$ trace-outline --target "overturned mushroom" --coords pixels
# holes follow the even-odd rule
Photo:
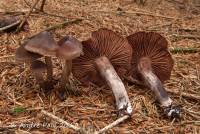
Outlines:
[[[36,35],[29,40],[25,46],[25,49],[30,52],[31,52],[45,56],[45,60],[47,67],[47,77],[49,81],[52,81],[53,72],[53,68],[52,63],[51,56],[55,56],[56,54],[56,50],[59,48],[55,41],[49,32],[43,31],[45,32],[42,32]]]
[[[65,60],[65,65],[64,65],[62,74],[60,83],[59,94],[60,99],[63,100],[65,99],[65,87],[69,79],[70,73],[71,75],[72,64],[72,60],[78,57],[83,53],[82,50],[82,46],[81,42],[80,42],[75,38],[70,36],[66,36],[63,38],[58,42],[59,48],[57,51],[56,55],[57,57]]]
[[[165,113],[170,117],[179,117],[180,115],[180,109],[172,104],[172,100],[168,95],[162,84],[164,81],[169,79],[170,77],[174,62],[168,50],[167,51],[168,46],[168,43],[166,39],[159,34],[157,33],[150,32],[150,33],[143,32],[139,32],[134,34],[127,37],[127,38],[133,49],[132,68],[130,75],[131,74],[133,78],[143,82],[144,80],[145,85],[149,87],[155,94],[158,100],[164,109]]]
[[[117,72],[121,78],[126,74],[126,70],[128,70],[130,66],[131,61],[132,51],[131,46],[129,45],[127,40],[110,30],[106,29],[99,29],[99,30],[92,33],[92,38],[86,41],[82,41],[84,55],[74,60],[73,59],[73,64],[72,71],[74,76],[79,80],[86,85],[88,85],[90,81],[91,82],[97,85],[102,86],[106,80],[108,85],[109,85],[113,92],[116,100],[117,108],[119,110],[125,110],[126,113],[130,114],[132,113],[132,109],[127,93],[121,79],[118,77]]]

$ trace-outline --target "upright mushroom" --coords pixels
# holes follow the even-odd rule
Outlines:
[[[71,36],[65,36],[65,37],[61,39],[58,43],[59,48],[56,53],[56,55],[57,57],[65,60],[65,65],[64,65],[62,74],[60,83],[59,94],[58,94],[61,100],[64,100],[65,98],[65,87],[69,79],[69,75],[71,74],[72,64],[72,60],[78,57],[83,53],[82,50],[82,46],[81,42],[80,42],[75,38]]]
[[[126,75],[126,70],[128,70],[130,66],[131,61],[132,51],[131,47],[128,43],[128,41],[114,32],[110,30],[106,29],[99,29],[99,30],[92,33],[92,37],[91,38],[87,40],[82,42],[84,55],[74,60],[72,65],[73,65],[72,69],[73,75],[83,83],[87,85],[91,82],[96,84],[100,86],[104,84],[105,80],[107,83],[111,88],[114,94],[118,110],[125,110],[126,113],[131,114],[132,112],[132,108],[125,88],[120,78],[119,77],[120,75],[121,79],[125,73]],[[118,72],[119,76],[117,75]]]
[[[168,95],[162,84],[164,81],[169,79],[170,77],[174,62],[168,50],[168,43],[166,39],[164,37],[157,33],[152,32],[146,33],[148,32],[138,32],[127,37],[127,38],[133,49],[132,68],[130,75],[131,74],[133,78],[145,83],[145,85],[149,87],[155,94],[157,98],[160,103],[164,108],[165,113],[170,117],[178,117],[180,116],[180,112],[177,106],[172,105],[172,100]]]
[[[43,74],[41,73],[45,72],[46,68],[46,64],[45,64],[41,61],[37,60],[43,56],[41,55],[27,51],[24,47],[26,46],[26,42],[24,43],[17,49],[15,54],[15,58],[17,62],[24,62],[30,64],[30,66],[31,70],[36,78],[37,83],[39,84],[41,88],[45,89],[47,86],[45,84],[45,80],[44,82]]]
[[[49,32],[45,31],[43,32],[42,32],[36,35],[29,40],[25,46],[25,49],[30,52],[31,52],[45,56],[45,60],[47,67],[47,77],[50,82],[52,79],[53,73],[53,69],[51,57],[56,55],[56,52],[59,47],[56,43],[55,41]]]
[[[53,87],[52,78],[53,73],[52,66],[51,56],[56,56],[56,51],[58,48],[59,47],[55,42],[50,33],[46,32],[41,32],[30,39],[24,42],[16,51],[16,61],[27,62],[31,64],[36,60],[41,57],[45,56],[46,67],[47,71],[47,81],[45,81],[46,85],[47,86],[42,86],[41,88],[45,89],[47,92],[47,90],[52,88]],[[41,83],[42,82],[38,81],[37,82],[41,85]],[[44,83],[43,85],[45,85]],[[34,74],[34,71],[33,72]]]

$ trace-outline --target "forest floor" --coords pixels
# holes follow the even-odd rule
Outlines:
[[[165,83],[165,87],[170,91],[169,93],[175,103],[182,107],[182,120],[171,120],[164,117],[156,105],[152,92],[148,89],[138,86],[125,83],[127,91],[133,107],[134,111],[132,118],[120,124],[105,133],[112,133],[127,134],[131,133],[150,134],[155,133],[200,134],[200,33],[200,6],[191,2],[180,0],[172,1],[174,0],[147,0],[144,5],[136,3],[132,0],[48,0],[45,5],[44,10],[45,13],[37,12],[32,13],[28,19],[30,30],[17,33],[1,33],[0,38],[0,126],[4,126],[37,123],[44,123],[55,124],[55,121],[39,112],[43,109],[75,125],[83,127],[87,129],[97,130],[103,127],[117,119],[115,112],[115,105],[114,98],[111,91],[93,86],[87,88],[78,86],[80,95],[69,95],[66,100],[62,102],[57,98],[55,94],[47,95],[41,90],[32,75],[28,65],[15,62],[14,54],[16,49],[23,40],[51,26],[70,20],[82,19],[81,22],[64,26],[51,31],[56,40],[66,35],[72,35],[76,37],[80,40],[85,40],[91,36],[91,32],[103,27],[117,32],[124,36],[124,37],[138,31],[152,31],[157,32],[166,37],[169,42],[169,49],[176,50],[171,52],[175,63],[170,80]],[[26,134],[33,133],[37,134],[50,133],[77,133],[70,129],[63,127],[46,126],[46,127],[22,127],[4,128],[0,128],[0,133],[11,133]],[[7,1],[9,0],[0,0],[0,12],[10,11],[15,12],[27,11],[34,2],[33,0],[27,0],[28,4],[23,0]],[[61,69],[61,62],[55,58],[54,61],[54,74],[56,79],[60,79]]]

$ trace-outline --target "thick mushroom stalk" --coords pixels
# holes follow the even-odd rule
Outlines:
[[[143,78],[145,83],[154,93],[155,94],[157,99],[160,103],[163,108],[164,106],[164,111],[167,116],[170,117],[179,117],[180,115],[180,109],[178,107],[172,106],[172,100],[168,95],[168,94],[164,88],[160,80],[159,79],[153,72],[150,59],[146,57],[144,57],[140,59],[138,65],[138,69]]]
[[[149,58],[148,58],[145,57],[141,58],[138,65],[138,69],[142,76],[147,86],[150,87],[150,88],[155,94],[158,100],[162,106],[167,107],[171,105],[172,104],[172,100],[171,99],[168,95],[166,91],[162,85],[161,81],[158,78],[152,71],[151,63]]]
[[[112,90],[114,94],[116,102],[117,108],[117,109],[121,111],[121,110],[125,110],[125,113],[130,115],[132,113],[132,109],[131,104],[126,91],[125,87],[120,78],[117,74],[114,68],[107,57],[103,56],[101,57],[96,59],[95,61],[97,68],[99,71],[102,77],[105,78],[106,81],[109,86]]]

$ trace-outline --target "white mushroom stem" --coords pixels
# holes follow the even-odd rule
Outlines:
[[[53,68],[52,61],[51,57],[45,56],[45,61],[47,68],[47,78],[50,82],[52,80],[53,76]]]
[[[154,92],[156,96],[158,101],[159,101],[162,106],[167,107],[171,105],[172,104],[172,100],[168,95],[161,82],[157,76],[152,72],[152,69],[150,61],[148,58],[141,58],[139,63],[138,65],[138,69],[144,80],[147,86]]]
[[[95,61],[97,68],[99,71],[101,75],[106,81],[109,86],[112,90],[114,94],[116,102],[117,108],[119,110],[126,110],[124,111],[128,114],[130,114],[132,113],[132,109],[130,101],[124,85],[122,81],[117,74],[114,68],[107,57],[103,56],[101,57],[96,59]]]
[[[65,60],[65,62],[62,73],[60,84],[60,88],[63,89],[65,88],[66,84],[69,80],[69,78],[71,71],[72,65],[72,61],[70,60]]]

